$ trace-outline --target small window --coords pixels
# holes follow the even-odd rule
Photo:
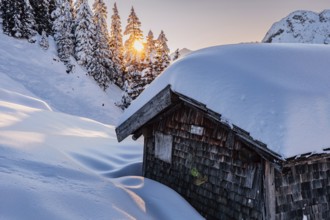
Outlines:
[[[173,137],[170,135],[166,135],[159,132],[156,132],[155,135],[155,157],[169,163],[171,163],[172,157],[172,151]]]

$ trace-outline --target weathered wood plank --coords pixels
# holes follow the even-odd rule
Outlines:
[[[146,123],[165,109],[171,105],[171,91],[170,86],[167,86],[148,102],[140,109],[124,122],[116,128],[117,139],[119,142],[126,138],[128,136],[133,133]]]
[[[275,207],[276,209],[275,199],[274,199],[276,195],[275,192],[275,174],[274,167],[267,161],[265,161],[265,173],[264,178],[265,198],[266,210],[266,214],[265,219],[271,220],[275,220],[276,215],[275,214]]]

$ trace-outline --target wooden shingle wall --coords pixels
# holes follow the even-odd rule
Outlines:
[[[330,219],[330,159],[329,155],[325,154],[323,155],[317,155],[301,158],[288,160],[284,165],[282,173],[278,172],[275,173],[276,206],[276,219],[302,220],[305,215],[305,219],[319,220],[320,219]]]
[[[235,135],[229,128],[212,119],[207,117],[201,112],[193,108],[182,106],[174,111],[155,120],[144,130],[145,146],[144,169],[144,175],[149,178],[156,180],[170,187],[178,192],[203,215],[208,219],[262,219],[264,214],[263,176],[264,172],[263,160],[256,153],[245,146]],[[153,134],[157,132],[173,136],[172,163],[169,163],[155,158],[155,146]],[[203,134],[193,134],[194,132],[200,133],[201,131],[198,127],[202,128]],[[191,125],[198,126],[197,129],[192,129]]]

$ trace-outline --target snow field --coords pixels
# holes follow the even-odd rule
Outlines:
[[[57,60],[52,40],[50,39],[50,50],[44,51],[36,44],[30,44],[22,40],[16,40],[0,34],[0,123],[0,219],[51,219],[165,219],[203,219],[188,203],[172,190],[158,183],[141,177],[142,145],[141,141],[126,140],[120,144],[117,142],[113,125],[123,112],[112,104],[120,98],[120,90],[113,85],[105,94],[77,65],[74,74],[66,75],[64,65]]]

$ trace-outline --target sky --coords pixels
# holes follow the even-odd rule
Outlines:
[[[292,12],[298,10],[308,10],[316,12],[320,12],[326,9],[330,9],[330,0],[227,0],[116,0],[117,5],[122,22],[123,31],[127,23],[127,19],[132,6],[141,22],[141,28],[145,37],[151,29],[156,39],[162,29],[168,40],[168,45],[172,53],[178,48],[187,48],[191,50],[195,50],[211,46],[218,45],[246,42],[260,42],[266,34],[274,22],[281,20]],[[113,5],[116,1],[110,0],[104,0],[108,7],[108,15],[109,26]],[[95,0],[89,0],[91,5]]]

